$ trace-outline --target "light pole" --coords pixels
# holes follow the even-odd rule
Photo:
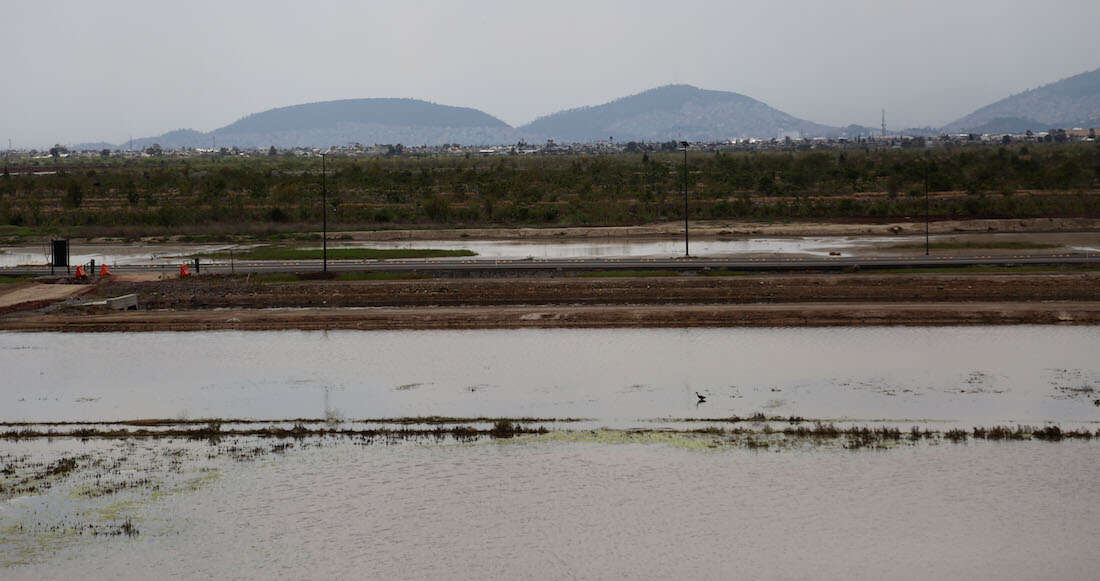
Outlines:
[[[322,184],[323,206],[322,210],[323,218],[323,232],[322,236],[323,248],[323,272],[327,272],[327,196],[326,173],[326,154],[322,153]]]
[[[687,159],[689,143],[681,140],[680,145],[684,153],[683,172],[683,180],[682,187],[684,203],[685,243],[685,258],[689,258],[689,235],[688,212],[688,203],[687,190],[688,174]]]
[[[930,210],[929,195],[928,169],[929,161],[926,155],[924,166],[924,182],[925,204],[925,250],[926,257],[930,254],[929,231],[929,214]]]

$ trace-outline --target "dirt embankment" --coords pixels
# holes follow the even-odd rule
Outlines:
[[[944,275],[809,274],[714,277],[616,278],[444,279],[345,282],[319,281],[274,284],[229,277],[198,277],[188,280],[102,283],[94,292],[103,296],[137,293],[143,310],[135,312],[13,313],[0,317],[0,329],[54,331],[183,331],[225,329],[470,329],[544,327],[686,327],[1007,324],[1100,324],[1100,273],[1085,272],[1069,274]]]
[[[350,282],[314,281],[285,284],[263,284],[241,278],[200,277],[189,280],[106,283],[96,291],[101,297],[137,293],[144,309],[379,307],[540,305],[737,304],[823,302],[987,302],[1100,301],[1100,273],[1084,272],[1077,274],[968,275],[842,274],[734,276],[717,277],[691,276],[640,278],[438,279]]]
[[[103,332],[242,330],[398,330],[431,329],[710,327],[805,327],[902,325],[1049,324],[1100,324],[1100,302],[1039,304],[1027,303],[793,303],[762,305],[584,306],[537,306],[346,309],[162,311],[102,313],[79,316],[53,315],[16,316],[0,319],[0,330]]]
[[[61,300],[86,293],[92,290],[92,286],[79,284],[40,284],[32,282],[25,282],[16,284],[0,285],[0,315],[10,312],[40,308],[47,306]]]

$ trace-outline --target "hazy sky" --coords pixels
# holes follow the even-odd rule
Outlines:
[[[184,127],[208,131],[256,111],[305,102],[358,97],[415,97],[450,105],[477,107],[515,126],[564,108],[597,104],[670,82],[747,94],[795,116],[832,125],[855,123],[876,126],[883,107],[890,127],[941,125],[1004,96],[1100,67],[1100,0],[993,0],[651,1],[645,0],[457,1],[264,1],[52,0],[45,2],[0,1],[0,53],[5,71],[0,89],[0,146],[30,147],[98,140],[116,142]]]

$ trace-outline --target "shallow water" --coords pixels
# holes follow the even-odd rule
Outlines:
[[[590,418],[610,427],[650,426],[651,418],[750,416],[755,413],[823,419],[952,421],[967,424],[1070,422],[1100,421],[1100,328],[1064,326],[928,328],[517,330],[476,331],[104,333],[0,333],[0,368],[5,372],[0,397],[0,421],[95,421],[146,418],[385,418],[420,416]],[[695,391],[708,397],[698,405]]]
[[[1098,439],[996,441],[946,438],[951,426],[1056,422],[1097,432],[1100,328],[1051,326],[939,328],[545,330],[374,332],[259,332],[54,334],[0,333],[0,421],[95,420],[192,417],[353,419],[434,415],[584,417],[588,422],[551,424],[551,433],[504,439],[351,435],[281,438],[234,435],[120,439],[61,437],[0,440],[0,576],[5,579],[273,577],[419,579],[459,578],[604,579],[639,578],[1033,578],[1092,579],[1100,563],[1100,488],[1096,487]],[[668,420],[758,413],[932,429],[933,437],[887,439],[851,450],[849,438],[768,434],[764,423],[749,424],[750,434],[674,432],[708,424]],[[332,428],[367,425],[335,420]],[[708,396],[696,406],[696,390]]]
[[[69,514],[85,509],[115,523],[126,513],[140,532],[137,536],[42,538],[50,552],[11,550],[7,557],[28,562],[3,569],[5,579],[100,577],[268,578],[276,577],[414,579],[464,578],[597,579],[646,578],[754,579],[849,578],[951,579],[1000,578],[1091,579],[1100,561],[1094,542],[1100,535],[1100,491],[1096,488],[1095,444],[1081,442],[942,445],[917,445],[881,452],[830,450],[757,452],[741,449],[697,450],[658,444],[567,443],[537,439],[461,445],[359,446],[349,442],[299,449],[257,461],[189,460],[215,467],[214,477],[136,502],[125,493],[106,498],[106,509],[79,504]],[[64,521],[47,502],[26,500],[0,504],[0,525],[26,524],[24,535],[35,535],[44,522]],[[53,452],[72,443],[53,443]]]
[[[683,239],[650,240],[609,239],[576,241],[534,240],[530,241],[482,240],[369,241],[365,242],[330,241],[330,248],[425,249],[467,249],[486,259],[560,258],[671,257],[683,255]],[[800,254],[814,256],[827,256],[831,251],[847,255],[854,251],[913,240],[902,237],[787,237],[783,238],[752,238],[731,240],[697,239],[691,241],[690,249],[693,256],[722,256],[772,254]],[[179,264],[193,255],[250,249],[257,244],[165,244],[155,245],[133,244],[76,244],[71,247],[70,263],[84,264],[93,259],[99,264]],[[50,255],[49,246],[0,246],[0,267],[48,264]]]
[[[121,265],[149,264],[172,265],[188,261],[190,256],[196,254],[214,253],[243,247],[239,245],[223,244],[75,244],[70,247],[69,263],[73,265],[85,264],[94,259],[96,264]],[[30,246],[14,246],[0,247],[0,267],[11,267],[23,265],[48,265],[50,261],[50,248],[45,245],[40,247]]]
[[[626,240],[614,239],[575,241],[536,240],[532,241],[461,240],[457,241],[395,241],[354,243],[340,242],[340,247],[353,248],[357,247],[415,249],[431,248],[442,249],[467,249],[477,253],[479,257],[517,259],[529,258],[546,259],[580,258],[655,257],[669,257],[682,256],[684,252],[683,238],[662,240]],[[840,251],[844,255],[855,248],[868,248],[883,244],[896,244],[901,238],[869,237],[791,237],[787,238],[752,238],[728,240],[698,239],[690,241],[691,256],[723,256],[769,254],[800,254],[814,256],[828,256],[830,252]]]

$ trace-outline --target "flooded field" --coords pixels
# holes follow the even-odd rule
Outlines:
[[[945,328],[508,330],[487,331],[110,333],[74,334],[0,333],[0,368],[5,372],[5,387],[0,393],[0,421],[95,421],[146,418],[389,418],[414,416],[591,418],[615,427],[634,427],[638,421],[659,418],[750,416],[755,413],[813,418],[910,419],[984,424],[1002,422],[1086,422],[1100,419],[1100,329],[1093,327],[1018,326]],[[700,405],[696,392],[708,398]]]
[[[683,255],[683,240],[631,240],[607,239],[594,241],[562,241],[544,240],[527,242],[488,240],[371,241],[367,242],[333,241],[329,248],[418,249],[470,250],[487,259],[631,257],[663,257]],[[863,238],[831,237],[793,238],[760,238],[733,240],[696,240],[691,244],[692,255],[699,256],[774,254],[797,254],[825,256],[831,251],[846,252],[855,248],[873,247],[877,243],[897,243],[900,238]],[[74,265],[94,260],[99,264],[175,264],[193,255],[208,254],[253,248],[256,244],[241,245],[225,244],[133,245],[73,245],[70,260]],[[0,247],[0,267],[47,264],[49,260],[49,247]],[[303,246],[308,248],[319,247],[319,242]]]
[[[144,577],[595,578],[835,578],[848,576],[963,579],[1001,577],[1090,579],[1099,565],[1100,489],[1096,486],[1100,423],[1100,328],[1034,327],[903,328],[47,334],[0,333],[0,422],[0,578]]]
[[[187,260],[191,255],[221,252],[233,249],[252,247],[256,245],[210,244],[72,244],[69,259],[71,265],[86,264],[93,259],[98,264],[120,265],[153,264],[174,265]],[[50,263],[50,247],[44,244],[39,246],[12,246],[0,247],[0,267],[11,267],[23,265],[45,265]]]
[[[656,257],[683,256],[684,244],[681,239],[645,240],[616,239],[571,241],[538,240],[534,241],[494,240],[376,241],[352,244],[344,242],[341,247],[357,247],[415,249],[428,248],[451,249],[469,249],[484,258],[519,259],[529,258],[544,259],[579,258]],[[869,237],[791,237],[787,238],[751,238],[726,240],[698,239],[691,241],[690,249],[693,256],[723,256],[773,254],[797,254],[815,256],[828,256],[831,251],[849,252],[858,248],[869,248],[886,243],[896,243],[897,238]]]
[[[425,240],[350,242],[342,240],[329,242],[331,248],[419,249],[470,250],[487,259],[525,259],[660,257],[682,256],[684,250],[682,238],[658,239],[625,239],[608,238],[585,240]],[[690,247],[691,255],[701,257],[776,255],[828,256],[832,251],[844,256],[886,252],[915,253],[913,249],[890,249],[894,247],[923,243],[924,238],[919,236],[834,236],[788,237],[715,239],[711,238],[692,238]],[[73,244],[69,262],[80,265],[94,259],[99,264],[176,264],[192,256],[253,248],[258,244]],[[1049,247],[1063,247],[1077,251],[1095,251],[1100,244],[1100,235],[1093,233],[1040,233],[1036,234],[967,234],[935,235],[931,237],[932,243],[943,242],[978,245],[982,242],[1026,241]],[[48,245],[0,247],[0,267],[47,264],[50,259]],[[319,243],[312,242],[303,247],[319,247]]]
[[[0,501],[0,562],[5,579],[97,577],[297,577],[611,579],[624,578],[839,578],[853,575],[910,579],[1037,578],[1090,579],[1100,561],[1094,546],[1100,531],[1100,496],[1095,485],[1095,442],[1038,442],[903,445],[886,451],[852,451],[823,447],[777,451],[707,446],[700,438],[662,439],[650,442],[563,441],[547,435],[469,443],[367,443],[351,440],[232,441],[188,443],[42,441],[18,446],[0,443],[0,455],[30,455],[39,460],[67,456],[85,468],[58,479],[48,492],[24,495]]]

